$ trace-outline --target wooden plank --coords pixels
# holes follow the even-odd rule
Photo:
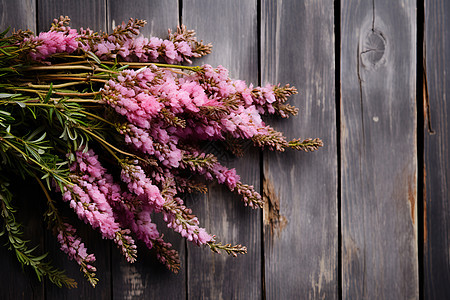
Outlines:
[[[162,38],[167,37],[168,29],[176,30],[176,27],[178,23],[179,9],[177,0],[158,1],[138,0],[134,0],[131,6],[130,2],[113,0],[108,2],[108,29],[110,30],[115,26],[127,21],[131,18],[138,19],[142,19],[147,21],[147,25],[141,30],[141,33],[147,36],[156,36]]]
[[[212,253],[207,249],[188,244],[187,266],[188,270],[188,297],[192,299],[257,299],[262,297],[261,272],[261,211],[256,211],[244,206],[241,200],[224,187],[211,184],[209,188],[209,194],[205,196],[198,196],[187,203],[198,217],[202,225],[210,232],[217,235],[221,242],[247,245],[248,253],[237,258],[230,257],[225,254],[219,255]],[[200,60],[196,60],[193,64],[202,64],[207,63],[213,66],[223,65],[229,70],[231,78],[237,78],[257,84],[258,76],[257,1],[215,1],[213,6],[207,0],[194,0],[190,1],[184,0],[183,4],[182,19],[184,24],[190,29],[196,30],[198,39],[213,43],[213,50],[211,54]],[[230,168],[236,168],[243,182],[254,185],[257,191],[260,187],[260,160],[258,150],[250,149],[241,160],[224,153],[224,149],[215,149],[211,146],[210,150],[222,158],[222,163]]]
[[[113,265],[113,295],[114,299],[157,299],[161,298],[170,299],[184,299],[186,292],[186,278],[184,256],[185,258],[185,241],[168,229],[162,220],[154,221],[158,226],[159,231],[165,233],[165,240],[171,242],[174,248],[179,252],[181,260],[181,269],[177,275],[166,269],[163,265],[156,261],[154,252],[149,253],[149,250],[143,244],[138,244],[138,259],[136,263],[132,264],[127,263],[118,251],[113,251],[113,261],[119,262]],[[178,1],[174,0],[168,1],[150,1],[141,0],[134,1],[132,6],[129,2],[119,1],[108,1],[108,29],[111,30],[114,26],[127,21],[131,18],[143,19],[149,22],[140,32],[147,37],[156,36],[163,38],[167,37],[167,30],[170,28],[175,30],[178,23]]]
[[[337,167],[335,87],[334,36],[334,19],[333,0],[322,1],[306,0],[275,1],[263,0],[261,6],[261,47],[262,83],[271,82],[289,83],[299,88],[300,94],[291,98],[290,103],[300,108],[299,116],[274,122],[275,128],[285,133],[288,138],[310,138],[320,137],[324,142],[325,146],[315,153],[288,151],[281,153],[266,153],[264,159],[264,185],[266,210],[264,216],[265,282],[267,299],[293,299],[297,298],[322,299],[338,299],[338,260]]]
[[[32,268],[28,267],[22,268],[14,253],[2,245],[6,242],[3,236],[0,240],[0,264],[3,270],[0,274],[0,281],[2,284],[0,291],[0,299],[44,299],[44,284],[38,280]],[[42,206],[43,202],[35,198],[35,194],[39,189],[38,185],[27,184],[27,189],[23,189],[24,182],[20,179],[11,186],[11,190],[16,193],[13,204],[18,210],[17,217],[18,221],[22,224],[25,238],[30,240],[29,246],[41,245],[37,251],[44,253],[44,243],[43,238],[44,228],[42,225]],[[0,0],[0,30],[2,31],[10,26],[11,30],[28,29],[34,31],[36,30],[36,12],[35,8],[36,2],[33,0],[10,1]]]
[[[368,1],[341,1],[341,149],[342,181],[342,295],[344,299],[418,299],[418,283],[417,198],[416,83],[416,1],[405,2],[384,0]]]
[[[450,86],[449,76],[450,72],[450,63],[446,56],[450,51],[450,34],[447,29],[450,24],[450,3],[446,1],[429,1],[425,2],[425,45],[424,49],[426,68],[424,80],[424,172],[424,243],[424,299],[450,299],[450,261],[448,253],[450,238],[450,206],[448,205],[450,181],[450,122],[448,118],[450,114],[450,107],[447,101],[448,90]]]
[[[18,1],[0,0],[0,30],[4,31],[3,30],[10,26],[11,26],[11,30],[16,29],[20,29],[24,30],[28,29],[34,31],[36,30],[36,0],[16,0]]]
[[[70,216],[70,221],[77,228],[78,232],[90,253],[94,253],[97,259],[95,265],[98,271],[96,272],[99,282],[95,289],[90,285],[80,272],[77,264],[73,261],[69,261],[66,254],[59,250],[59,245],[53,235],[49,233],[47,239],[47,246],[52,255],[54,263],[76,279],[79,288],[70,290],[65,288],[61,289],[51,284],[46,285],[47,299],[78,299],[82,298],[91,299],[111,299],[111,242],[101,239],[100,234],[89,227],[78,221],[76,216],[70,208],[67,209],[67,203],[62,203],[61,208],[65,216]],[[38,1],[38,28],[40,31],[49,29],[53,19],[62,15],[71,17],[71,27],[78,29],[81,27],[87,28],[88,27],[94,30],[106,30],[106,4],[104,0],[89,1],[85,0],[76,2],[63,0],[52,0],[50,1]]]
[[[49,29],[53,20],[54,19],[60,16],[68,16],[71,18],[70,27],[78,29],[81,27],[104,31],[106,30],[106,0],[79,0],[75,1],[67,0],[46,0],[44,1],[38,1],[38,30],[40,31]]]

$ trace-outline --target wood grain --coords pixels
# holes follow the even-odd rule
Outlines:
[[[119,252],[113,250],[113,261],[115,262],[112,267],[113,279],[113,295],[114,299],[157,299],[161,298],[170,299],[184,299],[186,293],[185,252],[185,241],[166,227],[166,223],[155,216],[156,223],[160,232],[164,233],[165,239],[173,244],[173,248],[179,252],[182,264],[178,274],[172,273],[156,260],[154,250],[150,254],[148,249],[142,244],[138,244],[138,259],[136,263],[132,264],[127,263]],[[131,18],[145,19],[148,23],[140,32],[146,36],[157,36],[163,38],[167,37],[167,32],[168,28],[175,29],[178,24],[178,1],[173,0],[169,1],[141,1],[134,1],[132,6],[129,2],[119,1],[108,1],[108,29],[110,30],[116,25]]]
[[[2,31],[6,29],[7,27],[11,27],[11,30],[18,29],[26,30],[27,29],[34,31],[36,30],[36,0],[19,0],[15,1],[5,0],[0,0],[0,30]]]
[[[81,27],[88,28],[98,31],[106,31],[106,0],[79,0],[75,1],[67,0],[47,0],[43,1],[37,1],[38,5],[38,31],[48,30],[51,26],[52,20],[61,16],[68,16],[71,18],[70,27],[78,29]]]
[[[176,0],[157,1],[139,0],[135,0],[131,2],[114,0],[112,1],[108,1],[108,28],[109,30],[123,22],[127,22],[130,18],[147,20],[147,24],[141,31],[141,33],[147,36],[156,36],[162,38],[167,37],[168,29],[176,30],[176,26],[178,25],[179,13],[178,1]]]
[[[450,184],[450,122],[448,117],[450,113],[450,106],[447,101],[448,89],[450,90],[449,74],[450,70],[450,61],[447,56],[450,52],[450,35],[448,29],[450,25],[450,3],[446,1],[431,1],[427,0],[425,12],[425,35],[424,60],[426,64],[424,94],[424,176],[424,244],[424,299],[450,299],[450,261],[448,253],[450,237],[450,208],[449,204]]]
[[[337,167],[335,86],[334,25],[333,1],[272,1],[266,0],[261,3],[261,53],[262,83],[291,83],[299,89],[300,94],[292,97],[290,103],[300,108],[299,115],[286,120],[272,121],[276,129],[283,131],[289,139],[298,138],[320,137],[326,145],[318,151],[313,153],[289,151],[282,153],[266,153],[264,160],[264,187],[267,210],[264,215],[265,285],[267,299],[338,299],[338,267],[337,180],[338,172]]]
[[[188,244],[187,268],[188,272],[188,296],[192,299],[258,299],[262,298],[261,271],[261,211],[251,209],[244,206],[240,198],[222,186],[210,184],[208,195],[196,197],[188,202],[204,227],[211,233],[216,234],[219,240],[225,243],[242,244],[248,246],[248,254],[235,258],[223,254],[219,255],[212,253],[208,253],[210,249],[202,248]],[[203,59],[195,61],[194,64],[208,63],[215,67],[221,64],[229,70],[231,78],[237,78],[257,84],[258,78],[258,56],[257,1],[216,1],[211,6],[210,1],[202,0],[184,0],[183,4],[182,19],[184,24],[190,29],[196,30],[198,39],[213,43],[213,52]],[[205,150],[210,150],[220,157],[223,164],[230,168],[236,168],[237,172],[245,183],[254,185],[256,189],[260,189],[260,163],[259,152],[255,149],[249,149],[244,158],[238,159],[226,154],[224,149],[216,149],[212,144]]]
[[[347,299],[418,299],[418,274],[417,207],[417,195],[416,86],[416,1],[407,2],[380,0],[368,1],[341,1],[341,105],[342,225],[342,298]]]

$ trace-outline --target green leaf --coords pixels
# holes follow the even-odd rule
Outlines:
[[[26,106],[26,104],[22,102],[16,101],[14,102],[19,105],[21,108],[25,108]]]
[[[10,26],[2,32],[0,34],[0,38],[4,38],[5,36],[9,31],[11,27]]]
[[[49,115],[48,119],[51,125],[53,123],[52,119],[53,117],[54,109],[53,107],[49,109],[48,114]]]
[[[28,110],[32,113],[34,119],[37,119],[37,117],[33,108],[28,106],[27,105]]]
[[[128,68],[129,66],[130,65],[125,65],[121,67],[116,70],[121,71]]]
[[[50,87],[48,92],[45,98],[44,99],[44,103],[48,103],[52,94],[53,87],[53,83],[50,83]]]
[[[112,70],[112,68],[104,64],[100,64],[101,67],[108,70]]]
[[[86,51],[88,57],[94,60],[97,64],[101,64],[101,62],[99,58],[92,52],[90,51]]]
[[[8,56],[12,56],[13,55],[5,51],[1,48],[0,47],[0,51],[6,55]]]
[[[12,94],[4,93],[0,93],[0,99],[11,98],[18,96],[18,94]]]
[[[48,253],[45,253],[42,255],[34,258],[35,261],[40,261],[47,257],[48,255]]]

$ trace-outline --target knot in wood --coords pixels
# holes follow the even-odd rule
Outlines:
[[[383,60],[384,55],[386,50],[386,40],[381,32],[373,29],[369,31],[364,40],[362,50],[360,54],[361,56],[362,64],[366,67],[370,68],[375,67],[380,64]]]

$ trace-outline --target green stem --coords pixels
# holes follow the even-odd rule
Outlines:
[[[43,95],[46,96],[44,95],[46,94],[41,91],[34,90],[32,89],[28,89],[16,87],[10,87],[4,86],[3,88],[10,90],[18,91],[27,92],[35,93],[39,95]]]
[[[133,67],[143,67],[153,65],[164,68],[182,69],[197,72],[202,70],[202,67],[198,66],[189,66],[177,65],[158,63],[150,63],[130,62],[116,62],[118,63],[107,61],[102,61],[102,64],[112,64],[127,65]]]
[[[91,74],[92,73],[79,73],[61,74],[60,73],[54,74],[50,74],[40,75],[39,79],[40,78],[45,77],[55,77],[59,78],[61,75],[74,77],[80,77],[84,78]]]
[[[58,224],[62,224],[63,223],[60,216],[59,216],[57,208],[54,205],[53,201],[50,196],[47,190],[41,180],[34,174],[34,177],[40,186],[44,193],[47,200],[48,204],[50,208],[54,214],[57,222]]]
[[[53,85],[52,88],[62,88],[70,86],[82,84],[86,84],[88,82],[70,82],[61,84]],[[48,89],[52,86],[50,85],[39,85],[29,84],[26,86],[39,89]]]
[[[110,125],[114,127],[116,127],[116,125],[114,123],[110,122],[107,120],[101,117],[86,111],[83,111],[83,114],[85,114],[101,121]]]
[[[112,150],[127,156],[133,157],[139,160],[144,161],[143,159],[133,154],[121,150],[107,142],[102,138],[97,135],[90,130],[84,127],[80,126],[79,128],[87,133],[93,137],[103,145],[113,156],[119,163],[122,163],[122,161]]]
[[[191,66],[175,65],[159,63],[155,63],[156,66],[165,68],[169,68],[182,69],[189,70],[195,72],[201,71],[202,69],[202,67],[198,66]]]
[[[21,102],[22,103],[28,106],[48,107],[57,108],[57,104],[63,99],[60,98],[50,98],[51,101],[55,103],[56,104],[50,104],[39,102],[42,101],[38,99],[34,99]],[[70,99],[70,101],[65,101],[68,103],[93,103],[97,104],[101,103],[97,100],[85,99]],[[10,104],[17,105],[17,101],[4,100],[0,100],[0,104]]]
[[[108,73],[117,74],[117,72],[110,70],[100,68],[94,65],[94,66],[73,65],[63,64],[58,64],[60,65],[42,66],[37,66],[26,68],[25,71],[47,70],[86,70],[104,72]]]
[[[71,100],[66,102],[73,103],[94,103],[98,104],[101,103],[97,100],[89,99],[82,99],[72,98],[74,99],[69,99]],[[57,102],[57,103],[63,99],[59,98],[50,98],[53,102]]]
[[[76,65],[53,65],[51,66],[36,66],[25,69],[26,71],[45,70],[93,70],[96,68],[86,66]]]
[[[99,92],[82,93],[74,93],[58,92],[54,92],[52,93],[58,95],[63,96],[93,96],[97,95],[101,93],[101,91],[97,91]]]
[[[106,74],[101,74],[101,73],[94,75],[90,73],[72,73],[70,74],[48,74],[39,76],[39,79],[62,80],[81,80],[88,81],[94,79],[99,79],[103,80],[111,78],[111,76]]]

